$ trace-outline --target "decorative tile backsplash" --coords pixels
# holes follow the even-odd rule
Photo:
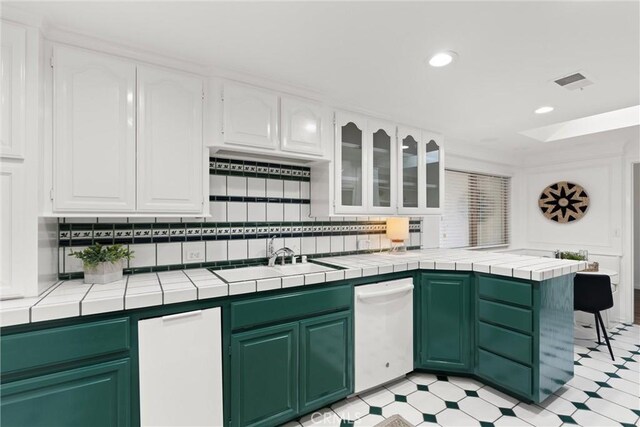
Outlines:
[[[391,247],[386,235],[386,222],[382,217],[347,217],[315,218],[309,217],[310,197],[310,169],[304,167],[216,158],[210,158],[210,218],[65,218],[59,222],[59,278],[74,278],[82,275],[82,263],[75,258],[67,256],[71,250],[78,250],[94,243],[107,245],[117,243],[127,245],[136,253],[125,272],[132,273],[207,267],[232,267],[265,263],[269,238],[275,237],[274,248],[289,246],[296,254],[314,257],[351,253],[374,251]],[[412,218],[410,222],[410,241],[406,244],[412,248],[421,246],[421,218]]]

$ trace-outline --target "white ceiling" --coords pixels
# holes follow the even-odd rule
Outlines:
[[[640,2],[395,2],[208,2],[41,2],[10,4],[42,16],[46,24],[186,60],[209,67],[229,69],[319,91],[332,100],[383,114],[393,119],[443,133],[448,140],[481,147],[517,150],[539,147],[541,143],[517,133],[521,131],[640,104]],[[573,92],[557,87],[551,80],[581,70],[595,85]],[[433,53],[448,49],[460,54],[455,64],[438,70],[424,64]],[[556,111],[546,115],[533,115],[533,110],[542,105],[553,105]]]

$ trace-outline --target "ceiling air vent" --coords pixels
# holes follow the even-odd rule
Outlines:
[[[554,80],[555,83],[564,88],[568,90],[572,90],[581,89],[585,87],[593,84],[593,82],[588,79],[581,73],[576,73]]]

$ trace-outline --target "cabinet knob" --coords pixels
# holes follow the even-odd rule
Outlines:
[[[388,368],[390,365],[390,364],[388,361],[385,366]]]

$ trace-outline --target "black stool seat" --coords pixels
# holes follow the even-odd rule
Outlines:
[[[595,319],[598,342],[600,345],[600,326],[601,328],[608,348],[613,361],[615,361],[604,323],[601,316],[600,311],[614,307],[610,278],[608,275],[596,274],[576,274],[574,281],[574,310],[581,311],[593,314]]]

